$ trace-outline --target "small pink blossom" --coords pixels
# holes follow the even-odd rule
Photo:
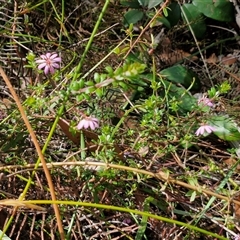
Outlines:
[[[97,118],[91,117],[86,117],[81,120],[80,121],[77,126],[77,129],[80,130],[84,128],[85,129],[90,128],[92,130],[96,130],[94,129],[99,128],[99,120]]]
[[[209,133],[209,134],[214,131],[215,131],[215,128],[209,125],[202,125],[202,126],[198,128],[198,129],[195,133],[197,136],[202,135],[206,134],[204,133]]]
[[[202,96],[202,97],[198,99],[198,104],[199,106],[203,106],[204,108],[204,106],[213,107],[214,105],[212,101],[210,101],[212,100],[206,97],[207,96]]]
[[[59,57],[57,53],[46,53],[45,55],[42,55],[41,54],[40,59],[36,60],[36,62],[38,65],[38,69],[44,69],[44,73],[47,75],[49,73],[53,74],[56,71],[54,70],[60,68],[59,62],[60,63],[61,61],[61,57]]]
[[[234,240],[240,240],[240,234],[239,234],[235,235],[235,236]]]

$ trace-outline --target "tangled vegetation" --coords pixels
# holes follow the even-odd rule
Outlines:
[[[186,240],[205,239],[240,239],[239,220],[240,216],[239,179],[240,145],[239,98],[240,91],[239,48],[240,16],[239,3],[235,0],[194,0],[185,2],[156,0],[55,1],[49,0],[34,1],[30,0],[0,0],[0,159],[1,163],[0,202],[0,239],[137,239],[182,239]]]

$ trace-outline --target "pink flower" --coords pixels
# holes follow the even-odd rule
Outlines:
[[[84,128],[86,129],[90,127],[91,130],[96,130],[94,129],[99,128],[99,120],[96,118],[90,117],[86,117],[81,120],[80,121],[77,126],[77,129],[80,130]]]
[[[235,235],[235,236],[234,240],[240,240],[240,234],[239,234]]]
[[[54,70],[60,68],[59,62],[60,63],[61,61],[61,57],[59,57],[57,53],[46,53],[45,55],[41,55],[40,58],[41,59],[36,60],[36,62],[38,65],[38,69],[43,69],[44,67],[44,73],[47,75],[49,73],[53,74],[56,71]]]
[[[210,134],[211,132],[215,131],[215,128],[209,125],[202,125],[202,126],[198,128],[198,129],[195,133],[197,136],[202,135],[204,135],[206,133]]]
[[[212,100],[206,97],[207,96],[202,96],[202,97],[198,99],[198,105],[204,107],[204,106],[213,107],[214,105],[212,101],[210,101]]]

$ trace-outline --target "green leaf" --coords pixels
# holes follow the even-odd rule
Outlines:
[[[121,5],[131,8],[140,8],[141,7],[138,0],[123,0],[119,3],[121,3]]]
[[[190,202],[193,202],[195,200],[197,193],[196,191],[190,190],[189,190],[186,195],[186,196],[190,196]]]
[[[163,2],[163,0],[138,0],[139,4],[143,7],[147,7],[149,9],[153,8]]]
[[[124,16],[124,25],[130,25],[131,23],[134,24],[141,20],[143,18],[144,14],[141,10],[133,9],[134,10],[129,10]]]
[[[167,7],[166,9],[164,6],[163,11],[163,13],[166,18],[168,15]]]
[[[96,94],[99,98],[103,96],[104,92],[104,89],[103,88],[99,88],[98,90],[97,88],[95,92]]]
[[[171,24],[166,17],[162,16],[158,16],[156,19],[156,22],[161,22],[159,23],[165,24],[163,25],[169,29],[171,28]]]
[[[87,86],[94,86],[95,85],[93,81],[86,81],[85,84]]]
[[[204,17],[202,13],[198,11],[198,8],[192,4],[183,4],[182,8],[186,16],[187,17],[185,18],[184,14],[182,12],[182,17],[185,23],[187,24],[187,23],[187,19],[188,21],[193,31],[195,36],[198,38],[202,38],[204,35],[206,31],[206,25]]]
[[[28,97],[25,103],[26,105],[31,106],[35,104],[36,102],[36,98],[31,96],[29,97]]]
[[[148,3],[148,9],[154,8],[155,7],[164,1],[162,0],[146,0]]]
[[[95,88],[96,87],[90,86],[92,87],[87,87],[85,90],[86,95],[87,94],[91,94],[90,93],[94,92]]]
[[[139,227],[136,235],[135,240],[139,240],[143,239],[147,226],[148,218],[147,216],[142,216],[142,219],[140,225],[139,223]],[[143,204],[143,208],[145,212],[149,212],[150,208],[150,204],[153,200],[153,197],[147,197],[144,202]]]
[[[240,133],[238,129],[239,129],[235,121],[230,118],[230,117],[226,115],[221,115],[223,116],[213,116],[208,122],[211,126],[215,128],[214,134],[220,138],[221,139],[228,141],[235,141],[240,140]]]
[[[100,74],[96,72],[94,74],[94,79],[96,83],[99,83],[101,81],[100,76]]]
[[[139,57],[139,53],[130,53],[127,58],[128,61],[133,62],[138,62],[144,64],[144,60],[143,62]]]
[[[169,29],[177,24],[179,20],[181,15],[181,11],[178,3],[176,2],[174,2],[170,4],[166,10],[167,12],[167,16],[157,16],[156,21],[163,23]],[[152,15],[151,17],[153,17]]]
[[[231,2],[228,0],[193,0],[193,4],[197,7],[198,11],[202,12],[204,15],[208,17],[219,21],[228,22],[234,21],[234,8],[232,2]]]
[[[3,238],[0,239],[4,240],[12,240],[5,234],[4,233]],[[3,233],[0,229],[0,235]]]
[[[192,84],[192,90],[199,90],[201,86],[200,80],[199,79],[197,75],[192,71],[180,65],[176,65],[169,68],[165,69],[160,72],[160,74],[164,76],[170,81],[175,83],[179,83],[183,85],[184,87],[189,88]]]
[[[171,85],[169,93],[169,97],[177,99],[178,103],[179,110],[178,110],[180,114],[185,113],[192,111],[197,106],[197,102],[196,98],[193,97],[185,88],[181,87],[177,87],[176,85],[172,84]]]
[[[79,91],[80,87],[79,88],[79,83],[77,82],[72,82],[70,86],[71,90],[75,91]]]
[[[138,76],[134,77],[136,76],[132,77],[130,80],[130,83],[139,87],[140,86],[141,87],[145,87],[145,88],[149,86],[149,84],[147,83],[142,79]]]
[[[160,96],[163,98],[167,95],[168,100],[170,101],[175,99],[178,108],[177,112],[180,114],[185,114],[188,112],[192,111],[197,106],[197,102],[196,98],[191,95],[184,87],[179,87],[172,83],[165,80],[163,82],[165,86],[165,90],[161,92],[160,91]],[[166,93],[166,88],[169,91],[167,92]]]
[[[148,0],[138,0],[139,4],[143,7],[146,7],[148,4]]]
[[[196,191],[193,191],[190,199],[190,202],[193,202],[195,200],[197,193]]]
[[[181,12],[179,4],[176,2],[171,3],[168,7],[168,16],[165,18],[170,22],[171,26],[171,27],[175,26],[178,22],[180,18],[181,14]]]
[[[113,73],[114,72],[112,67],[110,66],[106,66],[105,69],[109,75],[112,75]]]
[[[179,111],[180,114],[184,114],[191,111],[195,108],[197,107],[197,99],[190,94],[185,88],[180,86],[180,87],[166,80],[165,80],[158,78],[157,81],[162,82],[162,87],[164,84],[164,89],[159,89],[159,93],[160,97],[165,98],[167,98],[169,100],[176,99]],[[150,83],[153,78],[153,75],[151,74],[143,74],[145,75],[141,75],[141,79],[143,79],[147,84],[151,84]]]

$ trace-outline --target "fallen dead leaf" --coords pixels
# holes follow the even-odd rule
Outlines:
[[[221,63],[224,65],[227,65],[228,66],[233,64],[237,62],[238,58],[238,57],[231,54],[228,54],[228,55],[224,57],[221,59]]]
[[[218,61],[218,59],[215,53],[213,53],[210,57],[205,60],[207,63],[212,64],[216,64]]]
[[[229,158],[223,161],[226,165],[230,167],[236,163],[236,160],[232,158]],[[237,168],[237,170],[240,170],[240,165],[238,165]]]
[[[167,64],[172,65],[186,58],[191,60],[194,61],[198,60],[198,58],[197,56],[193,56],[189,53],[185,52],[182,50],[175,50],[174,52],[168,53],[163,53],[159,55],[159,57],[161,60],[163,62]]]
[[[240,206],[236,204],[234,204],[234,210],[235,216],[238,220],[240,217]],[[240,196],[238,193],[238,196],[234,197],[234,200],[240,201]]]

